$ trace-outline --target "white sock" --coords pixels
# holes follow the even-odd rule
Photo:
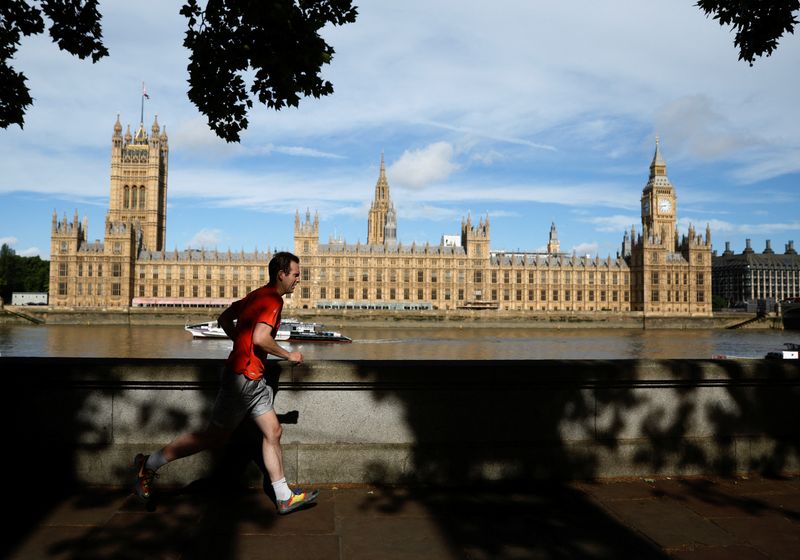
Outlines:
[[[275,492],[276,498],[281,501],[285,501],[291,498],[292,494],[291,490],[288,485],[285,478],[285,477],[277,481],[272,482],[272,485]]]
[[[149,456],[145,463],[145,468],[155,471],[167,463],[167,460],[165,459],[161,450]]]

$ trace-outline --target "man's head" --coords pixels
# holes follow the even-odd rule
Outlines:
[[[299,262],[299,258],[293,254],[288,252],[278,252],[273,256],[268,265],[270,284],[276,287],[281,295],[293,292],[296,285],[300,278]]]

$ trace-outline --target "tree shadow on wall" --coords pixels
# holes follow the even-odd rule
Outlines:
[[[9,557],[35,531],[40,529],[55,515],[91,516],[99,512],[106,516],[98,524],[73,527],[44,550],[35,549],[37,557],[81,558],[203,557],[235,557],[237,524],[256,512],[275,512],[266,498],[241,504],[242,493],[235,492],[249,458],[241,455],[253,452],[253,423],[245,421],[232,439],[232,445],[213,455],[212,464],[222,465],[223,476],[214,476],[182,488],[163,488],[150,511],[130,494],[131,462],[136,452],[151,452],[177,434],[207,421],[215,398],[221,363],[213,360],[85,359],[54,359],[2,358],[3,370],[8,373],[8,406],[3,407],[7,449],[13,451],[12,460],[3,461],[7,490],[14,493],[13,514],[8,516],[0,549],[0,557]],[[120,491],[99,490],[80,483],[86,472],[95,469],[105,470],[103,484],[118,483],[124,487]],[[139,432],[165,434],[164,441],[142,443]],[[209,511],[228,511],[228,515],[216,516],[212,525],[203,525]],[[188,411],[185,389],[195,390],[201,398],[192,400]],[[185,373],[176,383],[176,372],[184,369]],[[131,375],[136,370],[146,372],[144,376]],[[265,523],[271,523],[274,516],[265,515]]]
[[[385,483],[397,481],[425,489],[426,503],[448,536],[454,552],[476,558],[536,554],[546,557],[660,557],[662,553],[603,511],[566,481],[641,474],[714,474],[728,476],[742,470],[775,476],[800,458],[800,377],[797,367],[765,361],[745,366],[735,362],[715,362],[671,361],[654,368],[642,361],[615,361],[459,362],[455,368],[446,362],[360,363],[356,375],[375,384],[371,394],[376,401],[399,401],[413,442],[407,468],[399,474],[395,465],[373,459],[366,467],[375,484],[383,485],[385,502],[401,509],[403,500]],[[741,503],[743,511],[753,504]]]

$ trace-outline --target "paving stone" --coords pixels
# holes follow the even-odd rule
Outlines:
[[[759,478],[749,478],[745,479],[741,478],[725,480],[720,480],[720,485],[731,487],[736,494],[741,495],[751,495],[776,492],[781,493],[786,492],[787,486],[793,485],[793,479],[770,479],[757,477]]]
[[[773,507],[763,500],[763,495],[741,495],[737,493],[729,486],[710,483],[703,485],[701,481],[658,481],[656,493],[659,497],[677,502],[703,517],[709,518],[728,517],[747,517],[755,515],[766,515]]]
[[[85,541],[75,557],[83,559],[135,559],[150,558],[162,560],[176,560],[180,558],[182,550],[186,548],[196,535],[197,526],[195,517],[184,517],[176,515],[124,512],[118,512],[104,526],[95,528]]]
[[[273,502],[261,492],[256,491],[214,504],[202,522],[211,531],[246,535],[271,534],[276,535],[333,533],[335,528],[333,499],[330,492],[323,492],[317,500],[306,508],[285,516],[278,515]]]
[[[223,539],[218,535],[209,538],[199,540],[182,556],[181,560],[334,560],[340,559],[339,550],[339,537],[335,535],[306,535],[301,538],[294,536],[256,535],[240,535],[235,540]]]
[[[745,546],[735,545],[727,547],[698,547],[692,550],[670,551],[670,555],[673,559],[680,560],[763,560],[770,558],[753,547]]]
[[[385,516],[377,517],[359,517],[346,517],[340,520],[339,529],[341,537],[342,558],[348,560],[372,559],[391,560],[417,559],[424,558],[429,560],[463,558],[463,554],[452,548],[436,523],[429,519],[402,517],[390,518]]]
[[[795,560],[800,557],[800,533],[796,524],[782,518],[772,516],[767,518],[726,518],[714,520],[717,524],[740,542],[750,544],[774,559]]]
[[[615,482],[606,483],[601,481],[592,483],[586,482],[573,484],[577,489],[590,495],[600,501],[615,500],[643,499],[652,498],[655,487],[653,484],[639,480],[637,481]]]
[[[726,546],[737,543],[730,536],[715,525],[673,500],[655,499],[647,500],[612,501],[603,504],[615,513],[623,523],[640,531],[663,548],[674,548],[690,545]]]
[[[75,558],[76,550],[82,548],[83,542],[87,537],[90,529],[86,527],[68,526],[47,526],[36,529],[7,559],[11,560],[40,560],[45,558],[49,560],[65,560]]]
[[[40,525],[45,526],[93,526],[105,523],[121,508],[128,498],[124,492],[117,489],[113,490],[105,489],[86,489],[69,497],[55,507],[44,519]]]
[[[407,488],[364,488],[342,489],[333,491],[336,517],[359,516],[425,517],[431,515],[430,509],[420,500],[419,494],[425,494],[421,492],[411,493]]]
[[[800,522],[800,492],[794,492],[792,493],[780,493],[759,495],[758,499],[768,504],[783,515],[790,519]]]

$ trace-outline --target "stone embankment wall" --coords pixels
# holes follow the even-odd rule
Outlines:
[[[580,313],[543,313],[490,310],[421,311],[343,310],[332,312],[328,310],[306,310],[286,308],[283,315],[320,323],[332,328],[341,328],[345,326],[368,326],[380,322],[381,326],[411,326],[423,323],[457,324],[462,327],[479,327],[544,328],[548,329],[571,328],[602,329],[722,329],[741,323],[757,315],[753,314],[732,312],[715,314],[711,317],[651,316],[644,317],[638,312],[608,314]],[[215,320],[222,310],[218,308],[167,308],[163,309],[143,308],[104,309],[56,308],[30,306],[14,308],[28,315],[39,318],[49,324],[120,324],[143,325],[181,325]],[[767,317],[745,326],[749,329],[782,329],[782,320],[777,317]]]
[[[630,476],[800,472],[800,363],[785,361],[652,361],[320,361],[294,367],[271,361],[271,380],[280,379],[276,409],[282,417],[287,479],[298,482],[389,482],[457,484],[496,480],[526,480],[551,477],[575,479]],[[5,447],[25,453],[24,483],[48,485],[74,481],[102,484],[127,482],[134,453],[154,451],[184,430],[203,427],[212,408],[221,361],[199,360],[0,358],[5,381]],[[162,468],[160,482],[185,484],[214,472],[261,481],[256,459],[260,456],[260,439],[251,422],[244,422],[228,448],[215,455],[204,453]]]

